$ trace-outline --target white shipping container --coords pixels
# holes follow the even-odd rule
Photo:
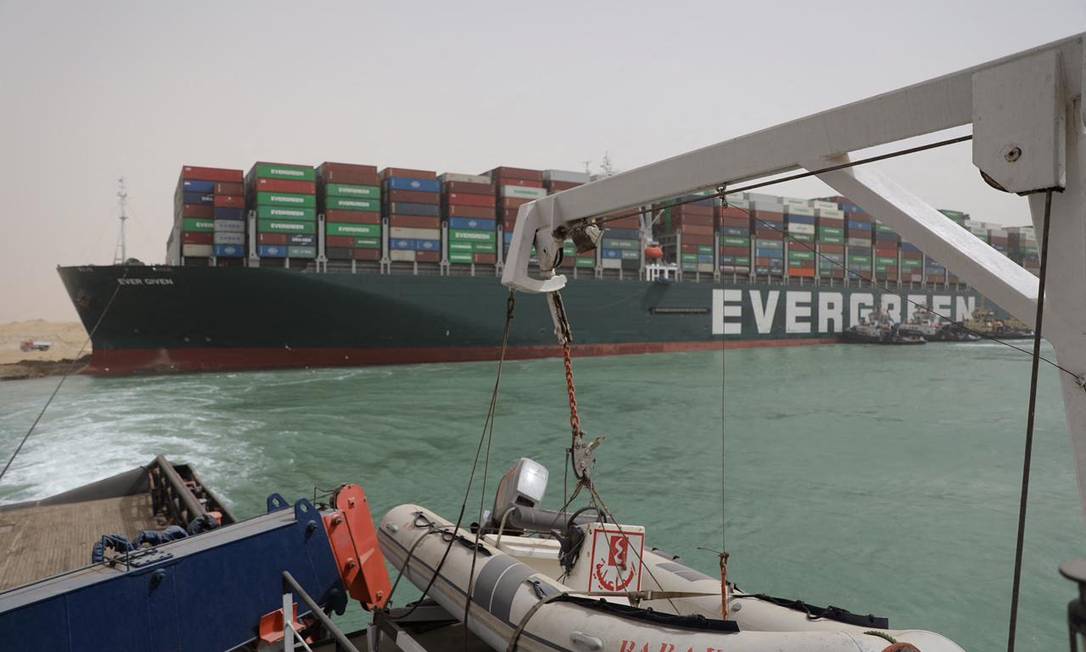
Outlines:
[[[545,188],[538,188],[522,186],[506,185],[501,187],[501,195],[505,197],[527,199],[538,199],[546,196],[547,192]]]
[[[407,227],[396,227],[394,226],[389,228],[389,237],[394,240],[405,239],[440,240],[442,232],[438,229],[431,229]]]
[[[845,219],[845,212],[835,208],[818,208],[816,211],[817,216],[821,217],[837,219]]]
[[[577,183],[587,183],[591,180],[589,173],[583,172],[560,170],[555,170],[544,170],[544,179],[550,181]]]
[[[390,260],[398,262],[414,262],[416,252],[412,250],[390,250],[389,252]]]
[[[787,231],[791,233],[808,234],[815,235],[815,225],[809,224],[789,223],[787,226]]]
[[[697,266],[697,271],[705,273],[711,273],[710,274],[714,272],[714,268],[713,264],[709,263],[699,263]]]
[[[213,238],[214,245],[238,245],[243,246],[245,243],[245,233],[229,232],[215,232]]]
[[[807,216],[814,217],[815,213],[814,209],[806,205],[797,205],[793,204],[787,206],[786,213],[793,215]]]
[[[193,244],[184,244],[182,247],[182,255],[185,257],[211,257],[213,253],[213,245]]]
[[[781,198],[783,204],[790,207],[794,206],[803,207],[811,207],[810,200],[794,198]]]
[[[228,220],[214,220],[214,232],[217,233],[223,232],[236,233],[245,233],[246,229],[246,222],[243,220]]]
[[[457,173],[445,173],[438,176],[438,179],[444,183],[453,182],[473,183],[488,184],[492,183],[490,177],[482,175],[463,174]]]
[[[818,209],[834,210],[838,210],[838,205],[834,202],[823,200],[811,200],[810,204],[813,208]]]
[[[604,258],[601,261],[602,268],[607,269],[621,269],[622,259]]]
[[[726,197],[728,205],[739,208],[748,209],[750,208],[751,201],[740,195],[727,195]]]
[[[871,248],[872,244],[871,240],[866,238],[861,238],[851,237],[847,239],[847,244],[851,247],[858,247]]]

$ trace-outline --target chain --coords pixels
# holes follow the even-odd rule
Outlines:
[[[570,410],[570,422],[571,430],[574,441],[579,437],[583,435],[581,428],[573,372],[571,344],[568,341],[563,343],[562,347],[569,406]]]

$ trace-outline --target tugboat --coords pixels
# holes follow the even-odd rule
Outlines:
[[[981,338],[959,323],[944,323],[944,319],[925,308],[918,308],[913,317],[906,322],[901,324],[898,329],[899,334],[909,336],[918,336],[929,342],[966,342],[976,341]]]
[[[966,322],[966,327],[971,331],[1002,340],[1013,339],[1028,339],[1034,336],[1033,331],[1023,322],[1013,317],[1002,319],[997,317],[992,310],[978,308],[972,315],[972,319]]]
[[[901,325],[893,321],[889,315],[880,311],[876,311],[857,325],[848,329],[841,334],[841,338],[844,342],[866,344],[911,345],[927,343],[925,337],[915,332],[903,329]]]

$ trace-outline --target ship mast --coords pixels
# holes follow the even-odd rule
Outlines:
[[[118,179],[118,190],[116,194],[118,198],[120,227],[118,240],[115,247],[113,265],[122,264],[127,260],[126,245],[126,221],[128,218],[126,213],[127,201],[127,195],[125,179],[123,176]]]

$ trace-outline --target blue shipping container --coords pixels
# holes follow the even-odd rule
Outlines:
[[[440,207],[435,204],[424,204],[396,202],[389,203],[390,214],[399,215],[403,215],[433,217],[438,217],[440,214]]]
[[[288,257],[295,258],[316,258],[316,247],[308,246],[291,246],[287,248]]]
[[[749,228],[733,227],[722,227],[720,230],[722,235],[729,236],[747,237],[751,234]]]
[[[492,220],[458,217],[449,217],[449,227],[455,229],[470,229],[492,231],[496,230],[496,220]],[[511,233],[507,234],[511,237]]]
[[[622,259],[622,250],[614,249],[602,249],[602,255],[604,258],[617,259]]]
[[[389,241],[389,248],[395,250],[416,250],[416,240],[412,239],[395,239]]]
[[[183,204],[190,204],[212,205],[214,202],[214,194],[209,194],[197,192],[183,192]]]
[[[901,248],[902,252],[920,252],[920,249],[916,245],[905,242],[901,242]]]
[[[787,214],[786,220],[790,223],[802,224],[806,224],[815,225],[815,216],[797,215]]]
[[[712,264],[714,261],[712,254],[698,254],[698,263],[705,263]]]
[[[214,254],[216,257],[235,258],[243,257],[245,254],[244,247],[239,245],[214,245]]]
[[[389,177],[387,181],[387,185],[389,189],[439,193],[441,190],[441,184],[439,181],[430,179],[417,179],[405,177]]]
[[[244,209],[239,207],[215,207],[213,210],[214,219],[233,219],[240,220],[245,218]]]
[[[261,257],[273,257],[277,258],[286,257],[287,247],[275,245],[258,245],[257,250],[257,254]]]
[[[210,181],[184,180],[183,183],[183,192],[188,193],[213,193],[215,186],[215,182]]]
[[[439,240],[419,239],[415,241],[417,251],[439,251],[441,246],[441,241]]]

